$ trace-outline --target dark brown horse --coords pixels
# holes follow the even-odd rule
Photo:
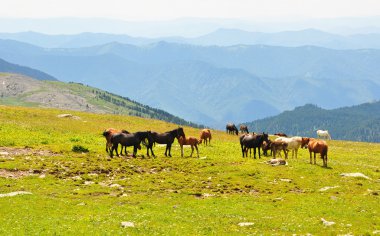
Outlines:
[[[248,134],[249,133],[248,128],[246,125],[242,124],[240,126],[240,132],[243,133],[247,133]]]
[[[110,154],[111,159],[113,157],[113,153],[114,149],[116,151],[116,155],[119,156],[117,149],[118,148],[118,144],[120,144],[123,146],[134,146],[133,153],[132,157],[136,157],[137,151],[137,150],[140,146],[140,150],[141,148],[140,144],[142,141],[144,145],[148,147],[153,144],[153,141],[152,136],[150,131],[145,131],[147,132],[138,132],[129,134],[121,133],[117,133],[113,134],[111,138],[112,148]],[[145,142],[146,138],[148,141],[148,143]],[[148,149],[147,152],[148,154]]]
[[[212,137],[210,129],[203,129],[202,131],[201,129],[200,135],[200,139],[199,143],[201,144],[203,140],[204,144],[205,145],[210,144],[210,143]]]
[[[242,152],[243,157],[248,155],[247,154],[248,149],[253,148],[254,150],[254,157],[256,160],[256,148],[258,148],[259,159],[260,157],[261,159],[260,152],[260,148],[262,144],[265,140],[267,142],[269,141],[268,136],[268,134],[262,133],[263,134],[258,134],[252,135],[248,134],[243,135],[240,137],[240,141]]]
[[[153,142],[150,146],[149,144],[148,150],[150,149],[153,156],[155,156],[152,149],[153,143],[164,144],[166,144],[165,156],[167,156],[171,157],[171,147],[175,139],[181,136],[181,137],[185,138],[185,134],[182,127],[179,127],[179,128],[163,133],[152,132],[151,134],[153,141]]]
[[[120,131],[116,129],[112,128],[107,128],[109,129],[104,130],[103,135],[106,139],[106,152],[112,151],[111,150],[112,146],[111,139],[112,135],[116,133],[123,133],[127,134],[131,133],[125,130],[122,130]],[[125,146],[125,155],[127,155],[126,148]],[[123,147],[122,145],[121,153],[120,153],[122,156],[122,151]]]
[[[228,123],[226,126],[226,131],[228,134],[232,134],[236,133],[234,134],[238,135],[238,130],[236,126],[234,126],[236,125],[232,123]]]
[[[327,158],[328,147],[327,143],[323,140],[320,140],[312,138],[302,138],[302,142],[301,147],[307,147],[309,151],[310,157],[310,164],[312,164],[312,153],[314,153],[314,164],[316,164],[316,153],[320,153],[321,157],[323,160],[323,167],[327,167],[327,163],[328,157]]]

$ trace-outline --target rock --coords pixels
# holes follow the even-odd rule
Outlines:
[[[241,226],[241,227],[254,225],[254,223],[252,222],[242,222],[237,224],[240,226]]]
[[[321,218],[321,220],[324,226],[331,226],[335,224],[335,222],[325,220],[324,218]]]
[[[340,176],[347,177],[356,177],[368,179],[372,179],[367,176],[361,173],[343,173],[341,174],[340,175]]]
[[[73,114],[61,114],[56,116],[59,118],[69,118],[77,120],[82,119],[80,117],[72,115]]]
[[[86,181],[85,180],[84,185],[91,185],[95,183],[92,181]]]
[[[132,222],[121,222],[121,226],[125,228],[128,227],[135,227],[134,223]]]
[[[322,188],[318,190],[322,192],[325,191],[326,191],[330,189],[338,188],[340,186],[335,186],[329,187],[331,186],[327,186]]]
[[[47,176],[44,174],[42,174],[38,177],[41,178],[45,178]]]
[[[292,180],[290,179],[280,179],[280,181],[287,182],[292,182]]]
[[[0,194],[0,198],[5,197],[11,197],[19,195],[28,195],[32,194],[31,192],[21,191],[15,191],[17,192],[13,192],[2,194]]]
[[[374,230],[373,232],[374,236],[376,234],[380,234],[380,230]]]
[[[4,156],[9,155],[9,153],[4,151],[5,152],[0,152],[0,155]]]

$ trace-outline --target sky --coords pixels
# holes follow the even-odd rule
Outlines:
[[[217,18],[240,18],[261,19],[265,20],[278,19],[317,18],[350,17],[354,17],[373,16],[380,15],[380,0],[132,0],[47,0],[0,0],[1,5],[0,14],[0,18],[39,18],[62,17],[79,17],[83,18],[92,17],[96,17],[127,20],[136,20],[140,21],[153,20],[168,20],[186,17]]]

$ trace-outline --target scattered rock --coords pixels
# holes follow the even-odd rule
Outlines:
[[[325,220],[324,218],[321,218],[321,220],[324,226],[331,226],[335,224],[335,222]]]
[[[273,202],[279,201],[283,201],[284,199],[280,197],[278,198],[273,199]]]
[[[0,194],[0,198],[5,197],[12,197],[18,195],[28,195],[32,194],[31,192],[21,191],[15,191],[17,192],[13,192],[2,194]]]
[[[374,236],[376,234],[380,234],[380,230],[374,230],[373,232]]]
[[[79,203],[78,202],[77,206],[83,206],[87,205],[83,202]]]
[[[0,152],[0,155],[5,156],[9,155],[9,153],[7,152]]]
[[[207,157],[205,156],[203,157],[198,158],[201,160],[207,159]]]
[[[95,183],[92,181],[86,181],[85,180],[84,185],[91,185]]]
[[[47,176],[44,174],[42,174],[38,177],[41,178],[45,178]]]
[[[293,181],[290,179],[280,179],[280,181],[286,182],[290,182],[289,183]]]
[[[340,175],[340,176],[347,177],[358,177],[368,179],[372,179],[367,176],[361,173],[343,173],[341,174]]]
[[[241,226],[241,227],[254,225],[254,223],[252,222],[242,222],[237,224],[240,226]]]
[[[75,116],[71,114],[61,114],[56,116],[59,118],[69,118],[77,120],[81,119],[79,116]]]
[[[214,194],[204,193],[201,195],[205,198],[216,196]]]
[[[340,186],[327,186],[325,187],[324,187],[318,190],[322,192],[325,191],[326,191],[330,189],[338,188]]]
[[[135,227],[134,223],[132,222],[121,222],[121,226],[125,228],[128,227]]]

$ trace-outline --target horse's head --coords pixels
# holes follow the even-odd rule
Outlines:
[[[304,137],[302,137],[301,142],[301,148],[307,148],[307,146],[310,140],[310,138]]]
[[[262,134],[263,136],[263,140],[267,142],[269,142],[269,138],[268,133],[263,132]]]
[[[185,140],[185,135],[184,131],[182,127],[179,127],[177,130],[177,139],[179,137],[183,137]]]

